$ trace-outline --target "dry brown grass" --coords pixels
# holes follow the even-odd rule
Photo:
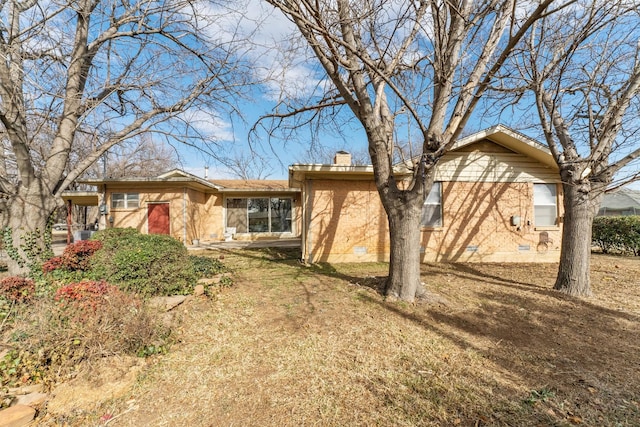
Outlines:
[[[640,259],[593,256],[593,299],[582,300],[566,297],[551,290],[556,266],[541,264],[425,264],[424,278],[436,303],[412,305],[386,302],[378,290],[386,264],[353,264],[306,267],[297,263],[294,252],[240,251],[225,254],[225,262],[235,270],[236,287],[224,291],[213,300],[197,300],[181,308],[184,321],[178,343],[168,355],[158,358],[128,397],[106,404],[98,413],[122,414],[109,422],[109,426],[332,426],[363,425],[424,426],[539,425],[640,426]]]

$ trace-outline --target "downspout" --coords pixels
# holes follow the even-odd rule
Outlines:
[[[99,217],[99,229],[104,231],[107,227],[108,222],[108,216],[110,213],[107,208],[107,200],[106,196],[107,192],[107,185],[103,184],[101,187],[101,191],[99,195],[98,201]],[[104,205],[103,211],[100,210],[102,205]]]
[[[303,185],[300,186],[301,189],[299,206],[300,210],[300,220],[301,228],[300,232],[301,244],[300,248],[301,252],[301,262],[305,263],[307,259],[306,254],[306,231],[307,227],[306,220],[306,192]]]
[[[183,187],[183,242],[186,247],[187,243],[187,205],[186,207],[187,201],[186,202],[187,197],[187,191],[186,187]]]

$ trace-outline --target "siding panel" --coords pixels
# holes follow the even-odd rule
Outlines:
[[[533,182],[537,183],[550,182],[558,182],[559,178],[558,172],[526,156],[515,153],[460,152],[455,151],[447,154],[441,159],[436,169],[436,180],[441,181],[476,182]]]

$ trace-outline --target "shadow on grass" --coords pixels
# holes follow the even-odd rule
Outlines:
[[[465,263],[441,263],[435,264],[427,263],[422,265],[422,270],[421,274],[429,288],[429,279],[435,276],[446,274],[454,276],[460,279],[503,287],[507,290],[517,290],[574,304],[607,315],[627,320],[638,321],[638,316],[631,314],[609,309],[592,303],[587,300],[567,295],[554,290],[550,287],[541,286],[533,281],[523,281],[515,280],[488,273],[473,264]],[[385,284],[387,276],[359,274],[348,274],[343,272],[333,264],[327,263],[304,264],[300,262],[301,253],[299,248],[246,248],[244,249],[221,249],[217,251],[222,254],[229,254],[250,259],[284,264],[297,267],[308,273],[321,275],[342,280],[352,284],[369,288],[384,298]]]
[[[511,279],[500,270],[519,267],[499,265],[489,268],[485,265],[463,264],[424,264],[421,272],[427,283],[447,278],[445,288],[453,296],[461,284],[470,299],[447,306],[391,302],[384,299],[385,276],[368,275],[379,273],[384,265],[359,266],[353,269],[348,265],[316,264],[308,266],[300,263],[300,250],[283,248],[260,248],[228,251],[235,256],[249,260],[288,265],[290,269],[283,271],[282,278],[301,286],[307,308],[305,315],[316,312],[316,295],[305,281],[309,276],[326,277],[369,288],[376,292],[362,292],[357,295],[359,300],[379,307],[449,341],[462,350],[471,350],[495,366],[503,378],[529,390],[553,389],[558,397],[550,404],[554,411],[526,415],[528,421],[538,420],[551,423],[546,425],[566,425],[566,414],[573,413],[583,416],[585,425],[624,425],[625,420],[637,419],[640,409],[633,407],[633,402],[639,402],[640,390],[640,355],[638,344],[640,340],[640,316],[603,307],[587,300],[567,296],[546,286],[545,277],[521,275]],[[496,394],[504,394],[506,399],[513,401],[514,388],[503,386],[495,390]],[[553,271],[525,265],[521,267],[553,276]],[[607,423],[600,423],[602,414]]]

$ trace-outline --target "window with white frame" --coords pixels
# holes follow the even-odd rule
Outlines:
[[[139,193],[111,193],[111,209],[122,209],[139,208]]]
[[[434,182],[430,192],[423,203],[422,213],[421,226],[426,227],[438,227],[442,226],[442,188],[441,182]]]
[[[534,225],[540,227],[557,225],[557,195],[556,184],[534,184]]]

